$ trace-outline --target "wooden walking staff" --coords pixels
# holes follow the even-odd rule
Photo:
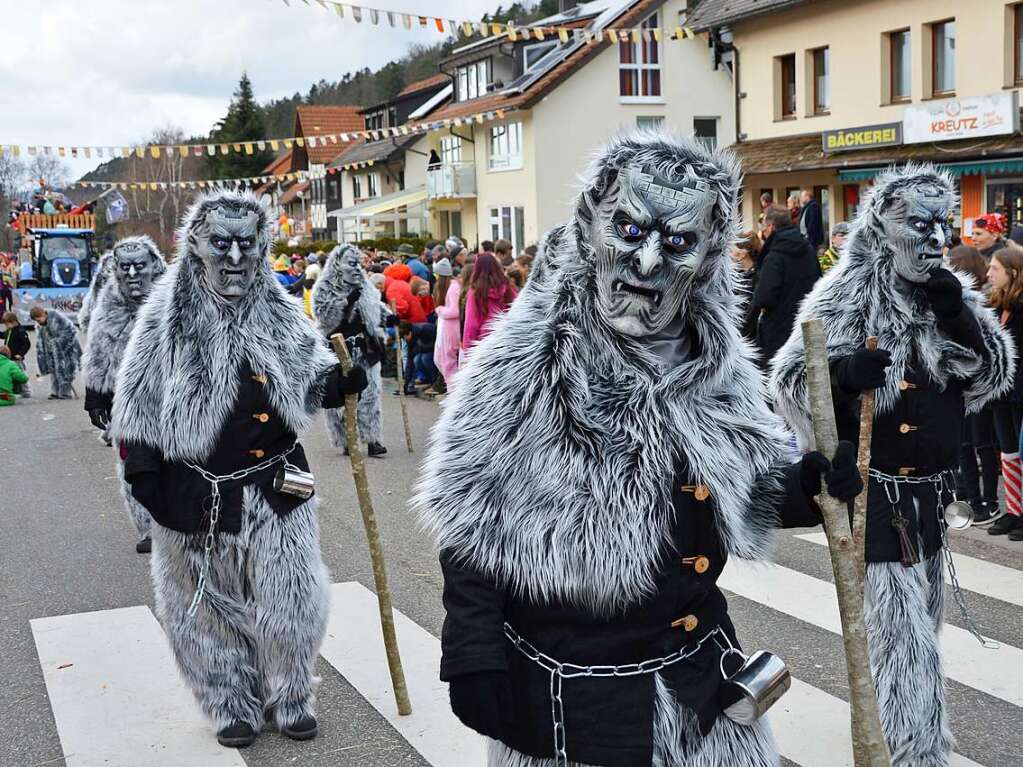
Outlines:
[[[345,396],[345,429],[353,476],[370,551],[385,649],[399,716],[406,716],[412,713],[395,631],[392,605],[386,572],[385,561],[369,490],[365,466],[357,431],[357,395],[351,394]],[[346,375],[353,367],[343,334],[334,334],[330,340]]]
[[[856,559],[860,569],[860,577],[862,582],[865,557],[865,531],[869,485],[869,474],[875,402],[875,390],[871,389],[861,393],[861,404],[857,464],[865,490],[856,498],[852,520],[852,535],[855,546]],[[867,349],[873,351],[877,350],[878,340],[877,336],[868,336],[865,343]]]
[[[846,505],[828,494],[825,488],[816,500],[822,510],[838,599],[849,683],[853,751],[855,767],[890,767],[890,758],[880,722],[879,709],[870,668],[864,616],[863,579],[863,561],[854,542]],[[801,323],[805,350],[808,398],[817,450],[830,459],[834,456],[838,442],[831,387],[831,380],[823,326],[817,318]]]
[[[402,417],[406,440],[407,449],[410,454],[414,452],[405,398],[403,370],[405,359],[401,334],[400,327],[396,333],[396,356],[397,360],[396,369],[396,375],[398,386],[400,408]],[[390,302],[391,311],[397,316],[397,313],[395,301]]]

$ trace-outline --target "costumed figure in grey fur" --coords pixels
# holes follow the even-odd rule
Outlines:
[[[370,382],[360,396],[357,411],[358,433],[367,442],[368,454],[375,457],[383,456],[388,451],[382,444],[382,385],[380,363],[388,339],[384,324],[391,312],[386,312],[378,291],[370,281],[361,263],[362,253],[353,245],[343,245],[333,250],[315,286],[312,298],[314,314],[319,329],[327,338],[339,332],[344,336],[353,360],[361,361]],[[329,409],[324,412],[332,446],[348,452],[343,409]]]
[[[92,306],[90,332],[87,337],[82,363],[86,392],[84,408],[109,445],[109,424],[114,401],[116,376],[138,312],[152,289],[155,279],[166,271],[166,263],[155,243],[148,236],[135,236],[119,240],[115,245],[109,260],[112,275],[103,287]],[[149,513],[132,496],[123,476],[122,460],[118,454],[116,467],[125,504],[141,538],[136,547],[137,553],[148,553],[151,548],[149,533],[151,521]]]
[[[771,388],[778,412],[793,426],[804,449],[814,443],[806,390],[805,358],[800,323],[811,316],[821,319],[826,335],[839,435],[843,440],[858,441],[861,392],[876,389],[866,529],[866,620],[872,669],[880,704],[882,724],[896,767],[935,767],[947,765],[954,742],[946,722],[940,634],[943,621],[943,581],[944,507],[952,501],[963,419],[1012,386],[1014,363],[1013,344],[968,278],[942,268],[942,251],[949,239],[948,217],[955,204],[954,180],[930,166],[909,166],[879,175],[851,229],[851,235],[841,260],[814,288],[800,309],[792,335],[773,360]],[[867,336],[878,336],[877,351],[864,348]]]
[[[83,333],[87,334],[90,326],[92,315],[95,310],[102,289],[111,275],[113,256],[112,251],[108,251],[101,256],[98,262],[97,267],[90,283],[89,289],[82,303],[77,315],[78,323]]]
[[[309,739],[318,732],[314,712],[315,662],[328,617],[328,578],[320,553],[315,497],[275,481],[280,472],[310,471],[297,437],[320,407],[333,407],[366,385],[361,367],[344,376],[332,352],[307,319],[300,302],[286,293],[273,276],[268,258],[270,236],[266,212],[253,195],[224,192],[201,198],[189,211],[180,230],[177,256],[139,311],[117,379],[111,433],[125,454],[124,473],[133,495],[152,514],[152,573],[157,611],[181,671],[225,747],[250,745],[266,721],[291,739]]]
[[[547,235],[540,269],[459,373],[459,385],[443,406],[414,503],[437,542],[445,581],[441,678],[449,683],[452,709],[464,723],[489,737],[492,767],[546,767],[550,765],[656,765],[663,767],[767,767],[779,761],[767,723],[740,724],[722,713],[731,703],[718,663],[731,675],[742,662],[728,649],[737,645],[725,598],[715,584],[728,556],[763,559],[775,526],[815,526],[821,517],[810,496],[820,490],[823,472],[833,495],[852,499],[860,489],[851,445],[844,443],[832,463],[816,453],[795,464],[786,462],[787,431],[767,406],[764,382],[740,333],[730,253],[737,233],[738,166],[732,155],[662,134],[645,133],[614,140],[597,158],[568,222]]]
[[[48,399],[71,399],[73,394],[73,383],[79,369],[82,353],[76,330],[70,319],[59,311],[36,306],[31,309],[30,316],[38,326],[36,351],[39,371],[41,375],[49,375],[51,379],[51,393]]]

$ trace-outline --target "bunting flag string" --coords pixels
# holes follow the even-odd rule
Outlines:
[[[372,141],[416,135],[423,135],[461,125],[477,124],[503,118],[507,110],[498,109],[455,118],[406,124],[385,128],[349,131],[311,136],[268,139],[231,143],[208,144],[107,146],[93,145],[65,145],[55,146],[0,144],[0,156],[9,155],[14,157],[57,156],[63,158],[110,159],[131,157],[160,159],[163,155],[172,156],[176,153],[183,158],[191,155],[196,157],[222,155],[237,153],[249,155],[268,149],[275,153],[298,148],[345,144],[361,140]]]
[[[582,26],[544,26],[531,25],[519,27],[512,23],[457,21],[427,14],[393,11],[331,0],[315,0],[317,5],[328,11],[332,10],[338,19],[351,20],[360,25],[367,17],[371,25],[378,26],[382,15],[386,18],[390,27],[396,27],[395,18],[400,16],[404,29],[435,28],[438,32],[469,37],[478,34],[484,37],[506,36],[512,41],[534,38],[541,41],[548,37],[557,37],[563,44],[574,38],[594,45],[605,37],[610,43],[629,42],[693,39],[698,35],[690,27],[683,25],[663,29],[648,27],[607,27],[597,32]],[[287,7],[293,7],[290,0],[281,0]],[[306,5],[310,5],[309,0],[302,0]]]
[[[308,179],[309,174],[305,171],[298,172],[229,179],[169,181],[77,181],[69,186],[84,188],[114,188],[124,190],[147,190],[154,191],[172,189],[189,189],[198,190],[231,187],[238,188],[244,186],[260,185],[274,182],[303,181]]]

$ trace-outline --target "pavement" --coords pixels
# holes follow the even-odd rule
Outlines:
[[[414,711],[412,718],[396,717],[380,643],[370,558],[347,459],[329,445],[320,417],[303,439],[320,495],[321,545],[332,579],[332,622],[318,664],[320,737],[300,744],[269,733],[241,752],[219,748],[175,671],[155,617],[147,557],[134,553],[135,536],[119,496],[112,451],[100,442],[79,401],[48,401],[48,381],[33,379],[35,397],[0,411],[0,678],[5,736],[0,741],[0,766],[61,765],[317,766],[482,765],[483,746],[446,710],[446,687],[435,679],[442,621],[442,579],[433,549],[410,515],[407,503],[439,404],[407,399],[415,453],[407,452],[393,382],[384,381],[386,459],[367,459],[369,481],[384,549]],[[775,566],[739,567],[730,563],[720,584],[729,592],[731,614],[744,647],[769,649],[785,659],[796,682],[769,714],[786,765],[826,767],[850,764],[844,657],[836,627],[830,562],[814,530],[778,532]],[[945,637],[950,721],[959,742],[953,764],[1018,767],[1023,761],[1023,633],[1023,546],[974,530],[953,534],[952,543],[972,617],[1000,647],[985,650],[968,633],[951,597],[947,600]]]

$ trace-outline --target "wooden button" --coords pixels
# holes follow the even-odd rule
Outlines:
[[[704,556],[698,556],[695,560],[693,566],[696,573],[700,574],[705,573],[709,569],[710,561],[708,557]]]
[[[909,433],[913,428],[908,424],[904,423],[899,426],[899,432],[903,434]]]
[[[259,449],[248,450],[248,452],[253,455],[258,459],[262,459],[264,457],[265,453],[263,450]]]
[[[267,376],[263,375],[252,375],[252,379],[264,386],[268,381]]]
[[[687,615],[683,617],[675,620],[671,624],[672,628],[683,628],[687,632],[693,631],[698,625],[698,618],[694,615]]]
[[[696,500],[701,502],[706,500],[710,495],[709,489],[703,485],[698,485],[694,491],[694,496]]]
[[[905,391],[909,389],[916,389],[917,387],[916,385],[909,382],[905,380],[901,380],[899,386],[900,390]]]
[[[912,473],[916,469],[913,467],[900,467],[898,470],[898,474],[901,476],[907,476]]]
[[[259,413],[252,416],[258,420],[262,423],[267,423],[270,419],[269,414],[265,413]]]

